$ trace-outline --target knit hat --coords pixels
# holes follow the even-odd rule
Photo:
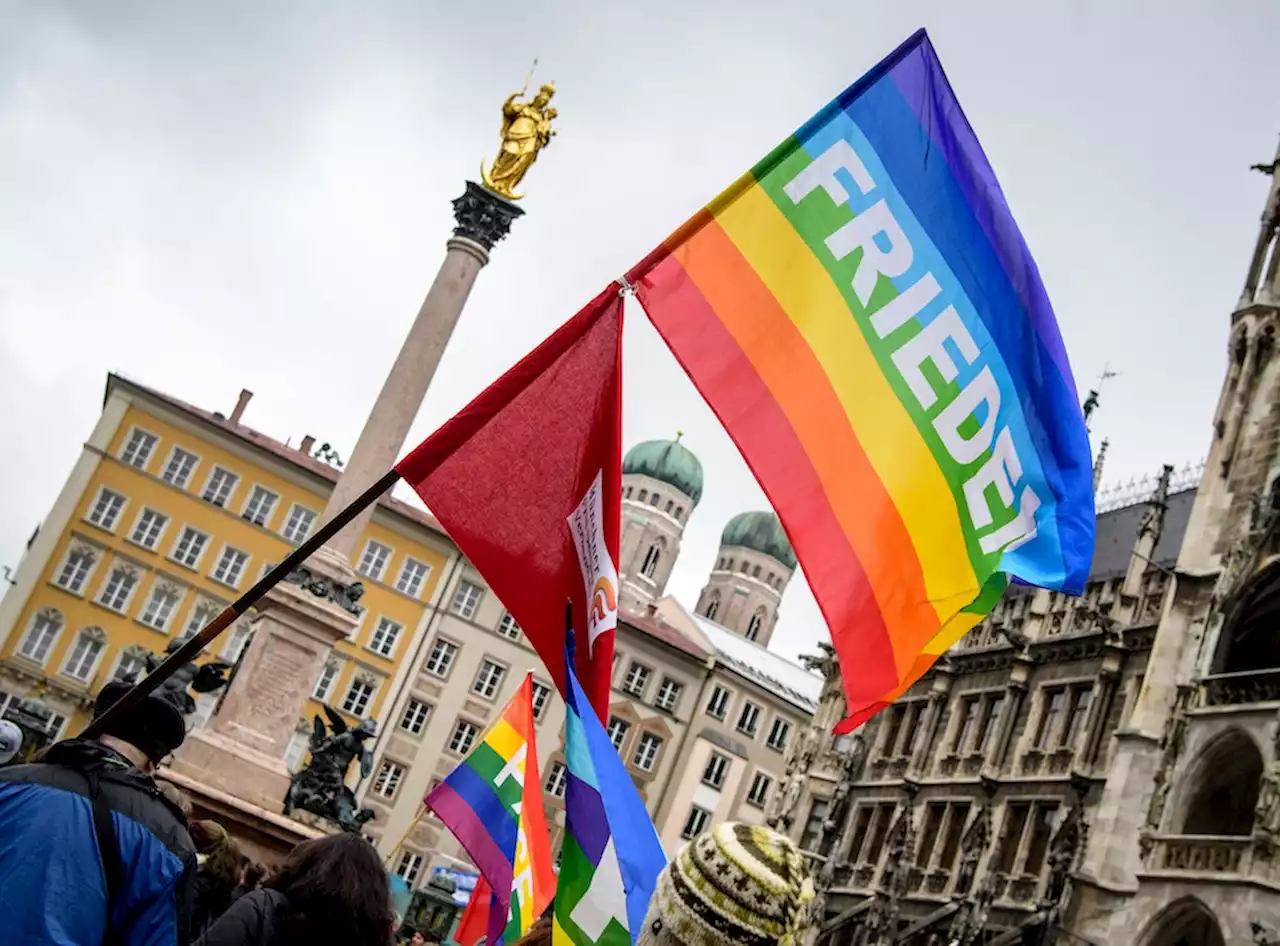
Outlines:
[[[716,826],[687,843],[661,873],[636,946],[798,946],[806,929],[810,926],[814,891],[804,856],[789,839],[765,827],[731,823]]]
[[[23,739],[22,731],[17,725],[7,720],[0,720],[0,765],[4,765],[11,761],[17,754],[21,747]]]
[[[132,709],[114,720],[103,734],[118,738],[138,748],[153,762],[157,764],[181,745],[185,738],[185,720],[180,710],[170,701],[162,697],[148,696]],[[95,718],[99,717],[132,687],[126,683],[110,683],[102,688],[95,703]]]

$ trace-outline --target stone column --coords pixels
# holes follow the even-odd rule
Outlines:
[[[923,724],[923,737],[909,764],[909,771],[917,776],[922,775],[928,759],[932,758],[931,749],[938,735],[937,730],[941,720],[943,710],[948,700],[952,684],[952,677],[948,673],[940,672],[935,676]]]
[[[512,222],[524,213],[520,208],[469,181],[464,194],[453,202],[456,225],[453,237],[448,240],[445,259],[429,290],[379,394],[339,482],[330,497],[322,518],[326,522],[384,475],[400,457],[406,439],[479,272],[488,261],[491,248],[508,234]],[[350,561],[356,544],[373,513],[372,505],[326,544],[326,556],[334,561]]]
[[[997,777],[1008,759],[1014,732],[1014,728],[1027,688],[1027,678],[1030,666],[1028,657],[1019,657],[1015,660],[1007,686],[997,736],[991,748],[986,764],[990,777]]]

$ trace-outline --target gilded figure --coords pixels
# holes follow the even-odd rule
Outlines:
[[[524,91],[509,96],[504,103],[500,148],[489,169],[481,168],[482,181],[489,190],[502,197],[514,200],[523,196],[515,190],[537,158],[539,152],[546,147],[556,133],[551,124],[558,114],[557,110],[549,104],[555,92],[554,83],[543,84],[533,99],[523,100]]]

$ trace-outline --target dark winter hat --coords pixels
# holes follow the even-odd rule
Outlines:
[[[182,744],[186,733],[184,716],[170,700],[155,696],[149,696],[121,717],[114,719],[103,734],[118,738],[138,748],[153,762],[158,763]],[[95,704],[94,717],[99,717],[132,687],[128,683],[111,683],[101,688]]]
[[[812,922],[813,886],[804,856],[792,841],[766,827],[735,823],[716,825],[686,844],[660,875],[637,941],[638,946],[798,946]]]

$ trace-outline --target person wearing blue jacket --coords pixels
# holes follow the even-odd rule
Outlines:
[[[115,722],[97,740],[66,740],[49,748],[40,762],[0,768],[0,946],[185,946],[189,941],[192,887],[198,859],[183,814],[159,789],[152,776],[159,762],[182,744],[185,734],[184,716],[172,702],[152,695]],[[99,715],[129,688],[127,684],[108,684],[99,694],[94,715]]]

